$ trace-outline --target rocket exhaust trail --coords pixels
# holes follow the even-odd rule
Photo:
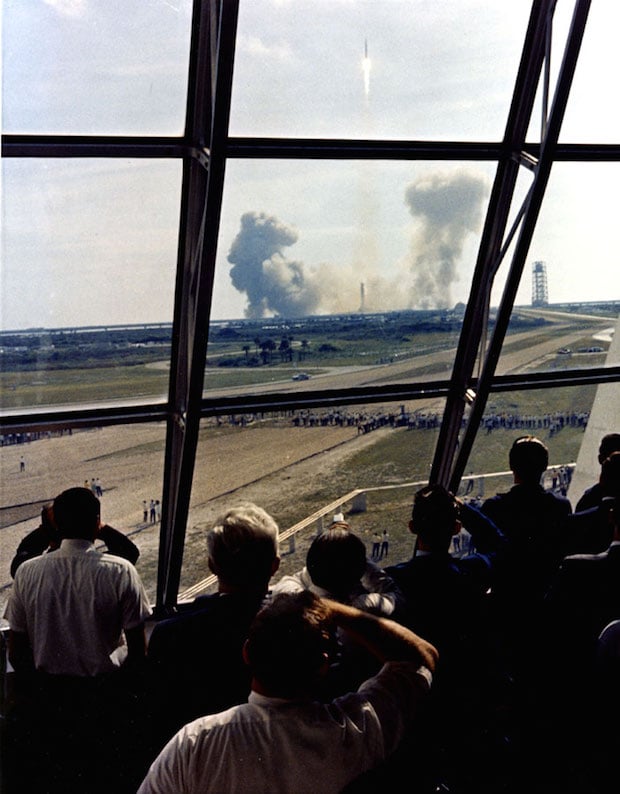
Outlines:
[[[367,39],[365,39],[364,48],[364,57],[362,63],[362,69],[364,76],[364,87],[365,97],[368,98],[369,96],[370,79],[371,61],[368,55],[368,50]]]

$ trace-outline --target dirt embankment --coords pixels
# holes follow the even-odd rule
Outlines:
[[[0,476],[2,487],[0,510],[0,608],[3,612],[11,582],[9,565],[19,541],[37,525],[41,505],[64,489],[99,478],[103,487],[102,520],[130,534],[142,551],[138,567],[153,598],[160,525],[143,523],[142,500],[161,499],[163,474],[165,430],[163,426],[135,425],[84,431],[3,448],[0,455]],[[342,458],[378,438],[382,431],[358,435],[355,427],[316,427],[298,428],[285,423],[279,426],[264,424],[241,429],[217,429],[202,434],[197,455],[186,544],[202,544],[202,528],[231,503],[242,499],[255,501],[278,518],[282,510],[291,515],[291,502],[316,487],[316,477],[326,478]],[[196,575],[199,579],[209,573],[199,563]],[[25,470],[20,472],[20,459],[23,455]]]

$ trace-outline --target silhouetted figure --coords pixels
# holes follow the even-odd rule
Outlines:
[[[594,553],[605,551],[611,542],[612,538],[613,528],[609,520],[609,507],[607,503],[610,499],[620,499],[620,451],[615,451],[602,461],[600,478],[597,484],[598,504],[567,517],[565,527],[565,554]]]
[[[155,709],[153,719],[153,749],[157,753],[166,741],[184,724],[204,714],[217,712],[246,700],[250,690],[250,674],[242,658],[242,649],[251,622],[259,609],[268,590],[269,582],[279,565],[278,526],[274,519],[262,509],[252,504],[245,504],[231,509],[217,520],[206,536],[209,569],[218,577],[218,594],[199,597],[178,614],[157,624],[151,634],[148,651],[151,704]]]
[[[53,504],[46,504],[41,511],[41,522],[39,526],[23,538],[18,547],[10,567],[11,576],[14,577],[17,569],[24,561],[56,550],[60,546],[61,537],[54,521]],[[138,547],[127,537],[123,533],[104,523],[98,527],[95,541],[102,541],[109,554],[125,558],[133,564],[137,562],[140,553]]]
[[[495,656],[489,613],[489,590],[494,580],[495,567],[506,546],[506,539],[498,528],[478,510],[463,502],[440,484],[424,486],[415,493],[409,528],[416,540],[411,560],[385,568],[386,572],[397,584],[405,599],[404,623],[427,637],[440,652],[432,698],[433,705],[425,755],[449,779],[463,781],[472,770],[482,780],[482,770],[489,771],[491,758],[483,758],[485,747],[482,739],[492,722],[492,710],[496,696]],[[476,551],[458,559],[448,553],[453,539],[458,537],[463,527],[471,534]]]
[[[128,792],[136,789],[131,766],[134,751],[135,727],[129,728],[134,717],[135,687],[141,678],[146,649],[144,621],[151,613],[148,598],[134,565],[123,558],[98,552],[94,545],[100,525],[100,502],[90,489],[72,488],[60,494],[53,502],[53,518],[61,539],[58,549],[23,562],[17,569],[5,616],[9,624],[9,659],[15,671],[17,696],[7,732],[10,751],[9,790],[57,792]],[[114,763],[101,763],[102,759],[114,758]]]
[[[581,512],[589,509],[598,506],[605,495],[604,489],[599,478],[599,481],[586,489],[578,501],[575,507],[575,512]],[[599,447],[598,454],[598,461],[601,466],[601,474],[603,462],[614,452],[620,451],[620,433],[609,433],[602,437]]]

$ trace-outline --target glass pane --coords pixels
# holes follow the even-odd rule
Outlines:
[[[617,255],[610,235],[615,223],[614,202],[611,197],[612,186],[620,174],[620,164],[557,163],[553,169],[524,271],[510,327],[499,362],[497,373],[603,366],[606,362],[606,356],[620,310],[620,271],[617,266]]]
[[[3,132],[10,133],[60,134],[181,134],[184,127],[191,15],[191,0],[166,0],[162,2],[142,2],[138,0],[107,0],[101,3],[82,0],[48,0],[36,3],[19,0],[4,0],[2,11],[2,34]]]
[[[0,614],[3,614],[11,583],[10,564],[21,540],[39,525],[41,508],[66,488],[97,482],[101,489],[102,521],[127,535],[140,551],[136,566],[144,582],[151,601],[155,603],[159,533],[159,522],[143,521],[143,500],[161,500],[165,438],[165,424],[154,423],[83,430],[63,430],[2,438],[0,454],[0,480],[2,499],[0,510]]]
[[[549,453],[549,465],[542,482],[544,487],[560,493],[568,493],[575,463],[584,439],[597,387],[593,386],[580,386],[504,393],[490,395],[482,422],[458,493],[476,501],[482,501],[498,492],[506,492],[514,484],[509,465],[509,450],[516,438],[526,435],[536,436],[547,446]],[[577,500],[573,498],[573,507]]]
[[[266,162],[230,162],[223,208],[208,358],[206,389],[241,388],[251,391],[277,380],[277,389],[335,388],[379,381],[390,382],[448,378],[473,270],[494,167],[490,164]],[[311,382],[299,383],[304,373],[312,376]]]
[[[388,4],[367,0],[345,3],[311,0],[283,3],[276,0],[242,0],[240,8],[230,133],[237,135],[310,137],[430,139],[457,140],[497,140],[502,138],[529,13],[529,3],[512,4],[508,13],[505,4],[483,0],[438,3],[425,0],[392,0]]]
[[[181,165],[173,161],[23,160],[3,160],[2,319],[1,364],[4,408],[80,403],[121,398],[149,398],[165,395],[167,387],[180,197]]]
[[[614,98],[617,93],[617,77],[620,72],[620,51],[617,45],[617,32],[620,26],[620,5],[614,0],[598,0],[590,6],[585,34],[560,136],[560,141],[575,143],[595,142],[600,143],[618,143],[620,139],[620,108]]]
[[[407,526],[414,489],[427,482],[444,406],[443,399],[395,404],[391,403],[268,414],[203,421],[197,457],[181,584],[181,598],[194,597],[197,583],[210,577],[207,562],[205,530],[228,506],[251,500],[273,515],[280,527],[282,564],[274,580],[303,566],[308,544],[321,525],[327,525],[338,510],[342,510],[352,529],[365,540],[370,555],[372,535],[376,529],[387,527],[390,533],[390,562],[409,558],[413,542]],[[214,589],[210,580],[207,589]]]

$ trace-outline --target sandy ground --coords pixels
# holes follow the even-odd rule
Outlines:
[[[38,440],[26,445],[3,447],[0,451],[1,502],[0,507],[0,611],[2,615],[11,585],[9,565],[19,541],[38,524],[41,505],[67,487],[84,484],[85,480],[99,477],[104,491],[102,502],[102,520],[131,535],[142,551],[137,565],[151,597],[155,597],[154,573],[159,542],[159,525],[144,524],[142,520],[142,499],[161,498],[164,450],[164,426],[135,425],[77,432],[69,436]],[[381,430],[359,437],[354,427],[296,428],[284,422],[281,426],[255,426],[230,433],[206,433],[199,446],[188,528],[188,544],[196,535],[202,540],[203,528],[231,503],[247,498],[263,506],[276,517],[285,507],[291,512],[291,482],[295,482],[295,494],[311,490],[315,476],[328,477],[330,469],[338,465],[339,459],[380,438]],[[20,472],[20,458],[24,455],[26,471]],[[199,569],[200,579],[210,572]],[[194,581],[181,581],[182,589]],[[296,515],[295,522],[303,519],[305,515]]]

